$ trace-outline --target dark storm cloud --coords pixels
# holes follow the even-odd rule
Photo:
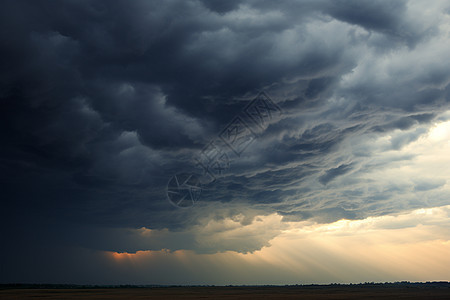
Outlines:
[[[325,185],[331,181],[335,178],[341,175],[348,173],[352,169],[351,165],[339,165],[341,166],[331,169],[327,170],[324,175],[320,176],[319,179],[320,182]]]
[[[333,1],[328,11],[330,15],[339,20],[360,26],[370,31],[378,32],[384,35],[388,38],[384,46],[388,43],[396,42],[399,43],[405,43],[409,46],[413,46],[433,30],[425,30],[425,32],[421,32],[413,29],[411,25],[403,17],[407,7],[406,1],[397,1],[389,3],[382,1]]]
[[[430,122],[435,116],[434,114],[426,113],[427,114],[412,115],[408,116],[396,117],[394,115],[395,120],[391,121],[380,126],[374,126],[373,130],[382,132],[389,131],[396,129],[406,130],[411,128],[417,124]]]
[[[216,12],[221,13],[225,13],[237,9],[239,5],[242,1],[238,0],[223,1],[215,0],[205,0],[201,2],[203,3],[202,4],[210,10]]]
[[[390,147],[397,150],[420,137],[426,131],[416,127],[429,123],[448,106],[450,73],[447,64],[422,55],[429,53],[427,42],[439,33],[438,25],[428,19],[416,21],[408,2],[358,1],[289,1],[282,4],[266,1],[3,1],[1,11],[1,89],[2,176],[6,206],[11,213],[5,216],[5,224],[22,214],[32,223],[46,217],[55,226],[65,226],[73,236],[71,243],[114,250],[106,239],[97,239],[93,233],[81,239],[79,224],[89,224],[94,228],[166,228],[178,232],[187,231],[211,220],[231,219],[243,214],[242,227],[250,226],[256,216],[277,212],[287,220],[315,219],[325,223],[342,217],[357,218],[400,210],[401,206],[388,202],[395,191],[375,190],[366,193],[357,185],[352,195],[338,184],[355,184],[348,175],[375,169],[375,163],[366,161],[373,151],[358,144],[365,134],[384,135],[399,129],[405,133],[392,139]],[[193,170],[192,158],[238,114],[259,90],[266,90],[284,111],[240,157],[232,157],[231,166],[220,180],[205,189],[199,205],[190,210],[177,210],[168,203],[165,192],[167,182],[176,172]],[[275,233],[230,244],[218,244],[216,248],[199,243],[184,243],[185,248],[209,252],[228,250],[251,251],[261,248]],[[134,240],[120,251],[165,247],[181,248],[180,235],[170,240],[157,240],[154,245]],[[404,60],[383,70],[384,62],[400,51]],[[417,190],[427,190],[426,186],[417,183]],[[349,150],[350,140],[358,145]]]

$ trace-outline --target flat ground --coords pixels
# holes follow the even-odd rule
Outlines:
[[[144,288],[105,288],[73,289],[14,289],[10,288],[0,290],[0,299],[4,300],[9,299],[163,299],[167,300],[174,299],[398,299],[450,299],[450,287],[422,287],[362,286],[295,286],[275,287],[166,287]]]

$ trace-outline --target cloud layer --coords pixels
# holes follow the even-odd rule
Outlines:
[[[0,115],[2,141],[0,166],[4,204],[2,219],[11,250],[25,248],[31,243],[117,252],[155,251],[163,249],[192,251],[203,254],[230,251],[246,253],[260,250],[285,230],[288,222],[332,223],[342,219],[357,220],[449,204],[447,145],[450,96],[450,6],[444,0],[431,3],[408,1],[288,1],[278,4],[267,1],[168,1],[3,1],[0,16],[1,108]],[[198,202],[191,209],[177,209],[167,201],[166,186],[172,175],[182,172],[201,172],[193,159],[208,143],[217,139],[222,131],[263,90],[282,110],[239,156],[225,146],[230,165],[216,182],[205,185]]]

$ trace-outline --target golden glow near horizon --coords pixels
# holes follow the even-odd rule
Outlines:
[[[250,238],[268,239],[268,244],[257,251],[246,253],[231,251],[203,254],[188,250],[171,251],[166,249],[155,251],[139,251],[135,253],[124,253],[106,252],[106,256],[112,259],[116,264],[139,269],[143,272],[158,272],[168,265],[175,269],[182,269],[184,274],[190,274],[194,280],[187,282],[177,279],[179,283],[195,283],[195,275],[201,271],[210,274],[211,281],[220,284],[246,283],[251,284],[278,283],[317,283],[340,282],[389,281],[407,280],[415,281],[450,280],[450,207],[449,203],[450,153],[450,121],[443,121],[432,126],[416,140],[397,150],[384,150],[398,136],[406,132],[398,132],[371,142],[379,146],[379,152],[375,157],[380,160],[387,160],[394,155],[402,154],[411,155],[412,159],[404,162],[398,162],[361,174],[373,182],[379,182],[383,185],[395,182],[412,184],[410,193],[419,199],[415,205],[423,207],[401,213],[369,217],[359,220],[340,220],[326,224],[319,224],[312,221],[292,222],[283,222],[280,215],[257,216],[251,224],[242,225],[242,218],[206,221],[191,230],[197,234],[197,244],[201,246],[216,245],[228,245],[227,242],[238,243]],[[144,238],[167,236],[171,234],[168,230],[154,230],[143,228],[136,230]],[[430,208],[431,198],[441,204]]]
[[[413,281],[434,280],[450,280],[450,274],[450,217],[450,205],[439,207],[414,210],[408,213],[391,216],[370,217],[362,220],[341,220],[328,224],[313,224],[306,222],[288,222],[289,228],[270,241],[270,245],[252,253],[239,253],[231,251],[212,254],[200,254],[186,250],[170,251],[165,249],[158,251],[139,251],[135,253],[124,253],[106,252],[117,263],[136,267],[145,266],[152,270],[160,268],[165,264],[180,266],[187,272],[195,272],[200,269],[209,268],[211,272],[216,272],[229,281],[256,283],[270,282],[267,274],[280,276],[280,282],[294,283],[299,282],[308,283],[381,281],[409,280]]]

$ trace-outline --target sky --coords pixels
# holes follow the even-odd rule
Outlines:
[[[1,211],[0,283],[151,284],[291,284],[450,280],[450,1],[274,1],[240,0],[94,1],[4,0],[0,2],[0,165]]]

